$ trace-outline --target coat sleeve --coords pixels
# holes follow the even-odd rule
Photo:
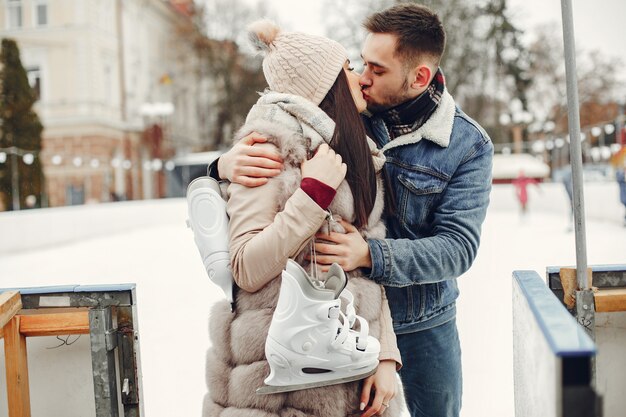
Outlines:
[[[379,318],[381,327],[380,340],[381,350],[379,356],[379,360],[394,360],[396,363],[396,370],[399,370],[402,366],[402,362],[400,352],[397,346],[396,336],[393,328],[392,319],[388,302],[384,288],[381,286],[382,305],[381,313]]]
[[[459,166],[453,177],[449,182],[432,214],[431,235],[422,238],[368,239],[372,265],[370,278],[380,284],[390,287],[404,287],[412,285],[438,282],[457,278],[469,269],[476,256],[480,240],[481,226],[486,216],[491,188],[491,180],[493,145],[487,139],[476,149],[472,149],[466,161]]]
[[[281,273],[289,258],[294,258],[322,225],[327,215],[300,187],[289,197],[283,210],[278,212],[278,204],[281,190],[280,179],[272,178],[263,186],[250,188],[237,184],[230,184],[228,188],[228,197],[227,209],[230,219],[229,228],[231,265],[234,279],[238,286],[248,292],[256,292]]]

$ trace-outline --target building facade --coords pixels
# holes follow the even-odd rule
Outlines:
[[[183,34],[193,30],[191,11],[193,0],[0,0],[0,37],[15,39],[20,47],[22,61],[32,86],[40,97],[35,108],[44,126],[43,149],[38,156],[43,162],[47,188],[47,200],[42,205],[56,206],[106,201],[164,197],[166,190],[164,170],[172,168],[168,164],[169,159],[201,148],[207,137],[207,127],[204,119],[209,100],[206,80],[190,37]]]

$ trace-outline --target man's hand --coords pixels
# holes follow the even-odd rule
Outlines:
[[[364,380],[362,389],[360,409],[365,411],[360,417],[370,417],[376,415],[381,415],[387,408],[390,400],[396,396],[397,392],[396,362],[392,360],[381,361],[375,374]],[[370,401],[372,387],[375,391],[374,398],[371,405],[366,408]]]
[[[343,270],[348,272],[361,267],[371,268],[371,257],[368,244],[353,225],[341,219],[340,223],[346,231],[346,233],[331,232],[330,234],[317,234],[316,238],[328,241],[333,243],[315,243],[316,261],[323,272],[327,272],[333,263],[339,264]]]
[[[222,155],[218,161],[218,170],[220,178],[249,187],[255,187],[263,185],[267,182],[269,177],[273,177],[279,174],[283,167],[281,158],[275,147],[265,146],[252,146],[258,143],[265,143],[268,139],[255,132],[253,132],[242,139],[227,152]]]

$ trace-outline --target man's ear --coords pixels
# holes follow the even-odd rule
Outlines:
[[[413,72],[414,76],[413,82],[410,85],[412,89],[419,90],[424,90],[429,84],[431,80],[432,71],[430,67],[422,64],[414,68]]]

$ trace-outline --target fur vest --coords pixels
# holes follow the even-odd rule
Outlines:
[[[207,354],[207,383],[209,392],[205,398],[203,417],[345,417],[352,414],[359,415],[361,383],[357,382],[279,394],[257,395],[255,391],[269,374],[269,366],[265,358],[264,345],[278,297],[281,279],[277,277],[256,293],[251,293],[238,289],[236,297],[236,310],[232,313],[226,300],[217,303],[212,310],[209,327],[212,345]],[[313,153],[322,142],[330,142],[334,129],[334,123],[319,107],[297,96],[268,92],[261,97],[249,113],[245,124],[236,136],[237,140],[255,130],[269,137],[269,141],[277,146],[284,162],[284,171],[277,177],[281,182],[281,194],[278,202],[278,210],[282,210],[287,200],[298,188],[301,180],[300,163]],[[368,321],[371,335],[379,338],[382,286],[362,277],[358,270],[350,273],[347,288],[354,294],[356,312]],[[339,187],[335,197],[329,208],[333,216],[322,228],[345,232],[337,221],[339,217],[354,222],[353,199],[348,185],[345,180]],[[360,231],[364,237],[383,238],[386,232],[381,218],[383,207],[382,182],[378,174],[376,201],[367,225]],[[398,416],[403,408],[403,396],[399,387],[399,393],[390,403],[384,416]],[[368,139],[376,171],[381,171],[385,159],[372,141]],[[303,260],[311,245],[307,245],[295,259],[309,271],[309,266]]]

